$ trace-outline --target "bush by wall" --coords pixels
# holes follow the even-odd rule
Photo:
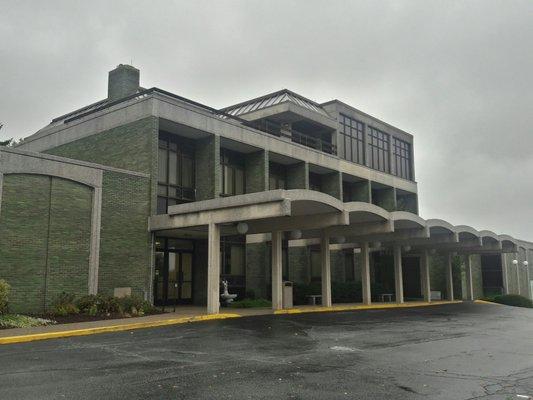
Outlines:
[[[0,278],[0,315],[3,314],[7,313],[9,296],[10,289],[10,285],[4,280]]]
[[[533,308],[533,301],[525,297],[518,295],[511,294],[507,295],[501,295],[495,296],[489,299],[491,301],[502,304],[512,306],[520,307]]]

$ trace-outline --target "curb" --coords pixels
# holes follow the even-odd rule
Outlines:
[[[240,318],[242,315],[225,313],[226,314],[215,314],[194,316],[155,321],[134,323],[108,326],[91,328],[61,331],[5,337],[0,337],[0,345],[5,344],[10,344],[21,343],[67,337],[82,336],[104,333],[115,332],[173,325],[212,320],[218,320],[232,318]]]
[[[483,300],[474,300],[474,303],[482,304],[486,304],[497,305],[501,306],[504,304],[489,301]]]
[[[372,305],[339,306],[327,307],[321,307],[302,309],[297,308],[276,310],[273,314],[279,315],[326,312],[340,312],[345,311],[368,310],[390,309],[399,308],[408,308],[425,307],[438,305],[462,303],[461,299],[452,301],[446,301],[444,302],[438,301],[427,303],[417,304],[403,303],[399,304],[395,303]]]

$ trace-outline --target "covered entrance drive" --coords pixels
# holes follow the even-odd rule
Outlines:
[[[320,251],[321,289],[322,305],[328,307],[332,306],[331,281],[331,262],[330,251],[333,246],[345,248],[359,249],[361,264],[362,302],[369,305],[373,299],[371,283],[370,252],[382,250],[391,255],[393,282],[390,293],[396,303],[404,303],[405,298],[420,293],[424,301],[431,302],[430,258],[436,251],[443,255],[446,261],[445,277],[446,289],[443,294],[449,299],[454,299],[452,264],[453,256],[460,254],[498,254],[516,251],[516,243],[508,237],[500,237],[488,231],[478,231],[470,227],[453,225],[441,220],[425,220],[412,213],[400,211],[389,212],[373,204],[358,202],[344,203],[326,194],[307,190],[275,190],[171,206],[168,214],[150,217],[150,230],[157,236],[179,235],[201,238],[206,242],[205,254],[207,269],[205,278],[206,284],[207,313],[218,313],[220,305],[220,291],[221,263],[220,250],[221,237],[236,235],[267,234],[271,242],[271,277],[272,309],[277,310],[282,309],[282,242],[296,237],[304,239],[318,239]],[[468,260],[466,264],[466,299],[473,299],[472,268]],[[420,284],[404,287],[404,277],[408,270],[417,269],[416,278]],[[162,285],[168,296],[171,279]]]

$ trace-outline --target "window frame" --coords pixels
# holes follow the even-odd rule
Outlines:
[[[221,148],[220,153],[221,178],[220,196],[226,197],[231,196],[245,194],[246,192],[246,175],[244,157],[238,153],[227,149]],[[236,193],[237,181],[237,176],[236,171],[240,171],[242,174],[242,193]],[[226,192],[226,182],[227,178],[226,173],[226,169],[231,172],[231,182],[232,192]]]
[[[391,174],[391,159],[390,161],[391,153],[391,135],[372,126],[368,126],[368,166],[375,170]]]
[[[393,136],[393,151],[394,171],[394,175],[407,180],[412,180],[412,153],[411,149],[412,147],[411,143]]]
[[[157,210],[158,214],[164,214],[168,212],[168,206],[178,204],[195,201],[196,196],[195,157],[195,147],[193,142],[173,134],[161,131],[158,136],[158,165],[157,188]],[[184,185],[184,158],[190,161],[191,170],[189,176],[191,185]],[[175,153],[176,169],[176,183],[170,183],[171,177],[170,169],[171,161],[171,153]],[[162,163],[161,162],[161,153],[162,149],[165,153],[165,160],[164,164],[165,174],[165,180],[161,180]]]
[[[340,121],[339,138],[342,142],[337,144],[338,151],[340,157],[348,161],[362,165],[366,165],[366,151],[365,140],[366,126],[363,122],[344,114],[340,113]],[[354,146],[355,148],[355,154],[354,151]]]

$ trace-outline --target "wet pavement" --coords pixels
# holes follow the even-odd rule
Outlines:
[[[465,303],[418,308],[250,317],[38,342],[0,346],[0,399],[273,399],[506,399],[521,399],[516,395],[533,395],[533,310],[494,305]]]

